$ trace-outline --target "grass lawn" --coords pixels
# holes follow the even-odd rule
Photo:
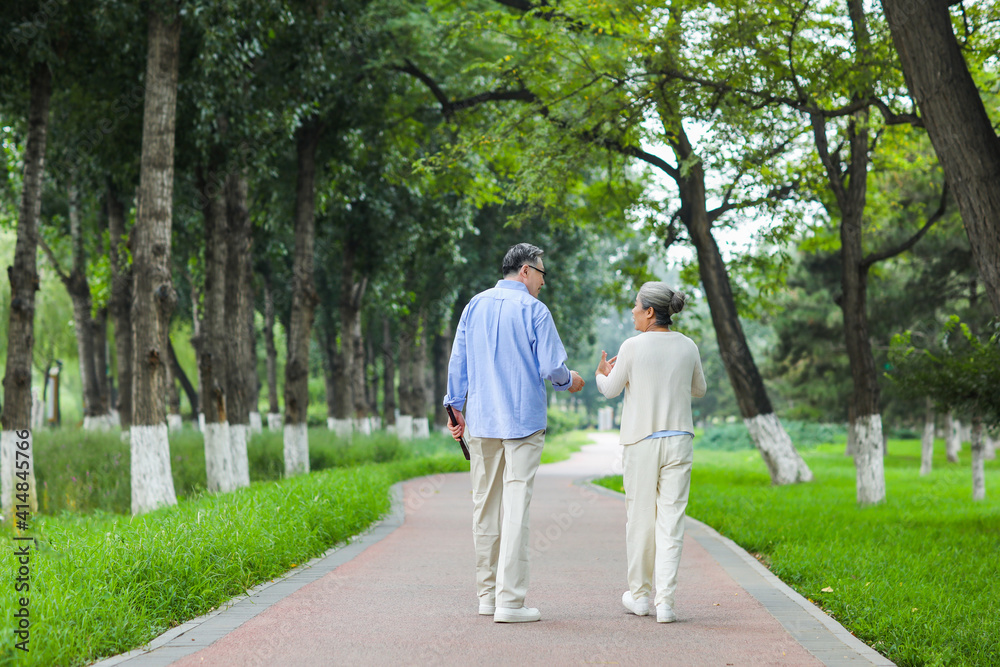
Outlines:
[[[572,453],[579,451],[582,446],[591,443],[589,435],[593,431],[569,431],[546,439],[541,458],[541,464],[554,463],[568,459]]]
[[[920,665],[999,665],[1000,661],[1000,469],[999,461],[987,461],[987,500],[972,502],[968,446],[963,449],[959,465],[945,462],[942,442],[937,442],[933,473],[925,477],[919,476],[920,441],[890,440],[886,460],[887,503],[860,509],[855,504],[855,471],[852,461],[844,456],[844,444],[822,445],[802,453],[815,475],[813,483],[772,488],[764,464],[756,451],[724,452],[698,449],[697,439],[688,514],[710,525],[758,557],[781,579],[826,611],[858,637],[901,666]],[[621,492],[621,477],[603,479],[601,484]]]

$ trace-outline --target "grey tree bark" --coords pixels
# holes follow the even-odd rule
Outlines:
[[[155,11],[149,11],[148,46],[138,209],[133,237],[133,419],[130,431],[132,514],[141,514],[165,505],[177,504],[171,472],[169,447],[164,400],[169,322],[176,300],[170,272],[175,123],[181,20],[176,8],[170,16],[162,16]]]
[[[285,393],[284,448],[286,476],[309,472],[307,427],[309,347],[315,309],[318,299],[314,285],[315,198],[316,152],[321,128],[317,119],[309,119],[297,130],[297,176],[295,218],[295,253],[293,263],[293,293],[290,325],[288,333],[288,349],[285,371]]]
[[[382,341],[383,377],[383,423],[386,427],[395,425],[395,414],[397,406],[395,383],[396,367],[395,358],[397,347],[392,337],[392,330],[389,318],[385,317],[382,321],[382,329],[383,333]]]
[[[226,386],[227,412],[234,483],[237,488],[250,485],[247,449],[250,435],[250,412],[256,410],[257,380],[253,324],[252,249],[251,221],[248,209],[248,185],[244,167],[229,172],[225,185],[225,210],[228,232],[227,256],[226,261],[225,308],[226,318],[229,323],[226,368]]]
[[[228,260],[231,232],[228,226],[223,185],[218,179],[220,160],[210,161],[208,168],[198,171],[204,224],[205,270],[203,289],[204,299],[204,318],[196,344],[201,390],[201,410],[204,417],[203,438],[206,464],[207,488],[209,492],[227,492],[236,488],[235,469],[230,440],[229,409],[227,374],[230,350],[233,343],[231,334],[233,314],[227,311],[227,285],[234,277],[229,272]]]
[[[263,276],[265,311],[264,333],[266,354],[266,367],[268,398],[268,429],[276,429],[280,428],[281,417],[277,386],[277,352],[274,339],[274,332],[275,316],[270,274],[266,272]]]
[[[985,460],[984,432],[982,420],[978,416],[974,416],[972,420],[971,441],[971,459],[973,500],[984,500],[986,496],[984,458]]]
[[[132,269],[127,256],[124,238],[125,227],[124,208],[109,177],[106,194],[106,206],[109,228],[109,257],[111,269],[111,288],[109,307],[114,324],[118,390],[117,399],[118,420],[123,433],[128,433],[132,420],[132,334],[131,317]]]
[[[933,462],[933,450],[935,430],[935,413],[932,399],[926,398],[925,421],[921,442],[921,460],[920,475],[924,476],[931,473]]]
[[[15,443],[31,442],[31,374],[34,340],[35,291],[40,287],[36,261],[51,91],[51,75],[47,63],[37,62],[32,67],[30,78],[30,99],[28,115],[28,133],[23,160],[24,165],[21,195],[18,212],[18,226],[13,265],[6,268],[11,288],[5,371],[3,382],[4,399],[0,437],[0,495],[6,525],[11,526],[16,483],[23,481],[16,477],[15,450],[21,451]],[[33,447],[30,443],[27,450],[30,474],[26,481],[29,486],[29,504],[32,512],[37,511],[37,498],[35,490]]]
[[[948,8],[953,2],[936,1],[882,0],[887,23],[900,58],[910,91],[917,102],[923,121],[957,203],[969,238],[976,264],[984,281],[994,314],[1000,317],[1000,187],[1000,141],[986,111],[982,98],[970,73],[953,30]]]
[[[946,414],[945,421],[945,433],[946,457],[948,462],[954,463],[958,463],[962,440],[961,436],[962,430],[962,424],[950,411]]]

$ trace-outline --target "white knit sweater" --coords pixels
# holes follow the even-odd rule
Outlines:
[[[693,432],[691,398],[704,396],[707,388],[697,345],[689,338],[678,332],[645,332],[625,341],[619,350],[614,368],[608,376],[596,374],[597,389],[607,398],[613,398],[625,390],[621,420],[620,443],[624,445],[633,444],[660,430],[673,430]]]

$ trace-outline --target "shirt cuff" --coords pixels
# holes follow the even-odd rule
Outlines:
[[[464,407],[465,401],[464,399],[455,399],[450,397],[446,395],[444,398],[443,403],[444,406],[450,406],[461,412]]]

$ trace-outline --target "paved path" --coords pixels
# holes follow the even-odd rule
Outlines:
[[[266,584],[220,610],[174,629],[142,649],[98,663],[131,667],[217,665],[476,665],[656,664],[661,665],[892,665],[778,580],[739,547],[700,522],[688,519],[676,601],[677,623],[665,624],[626,613],[619,600],[625,587],[624,502],[618,494],[607,493],[581,480],[620,472],[620,449],[614,435],[596,434],[594,443],[567,461],[540,468],[532,504],[532,572],[527,604],[541,609],[540,623],[501,624],[477,615],[471,532],[471,492],[467,474],[435,475],[401,484],[394,514],[352,544],[302,566],[277,582]]]

